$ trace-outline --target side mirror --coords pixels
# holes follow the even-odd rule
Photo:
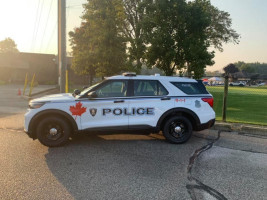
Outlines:
[[[91,98],[97,98],[97,95],[95,91],[91,91],[93,92],[88,93],[88,97]]]
[[[76,89],[75,89],[73,93],[75,96],[80,94],[82,92],[80,90]]]

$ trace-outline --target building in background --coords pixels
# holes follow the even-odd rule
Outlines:
[[[58,85],[58,69],[57,56],[52,54],[48,54],[28,53],[21,52],[19,53],[6,53],[0,54],[0,81],[8,83],[24,83],[25,78],[27,72],[30,79],[35,73],[35,81],[39,84]],[[71,64],[72,58],[68,56],[67,63],[69,71],[69,80],[71,84],[84,84],[84,85],[88,84],[87,76],[80,76],[75,74],[71,68]]]

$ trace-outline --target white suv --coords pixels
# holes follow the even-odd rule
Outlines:
[[[28,111],[25,115],[25,131],[32,139],[37,139],[43,144],[51,147],[63,145],[67,142],[72,135],[82,130],[95,130],[99,131],[120,130],[148,130],[151,132],[157,132],[162,131],[166,139],[172,143],[182,143],[187,141],[192,134],[193,130],[199,131],[213,126],[215,119],[215,113],[213,109],[213,97],[206,89],[202,82],[187,78],[161,76],[157,74],[154,76],[137,76],[130,73],[107,78],[102,82],[85,89],[81,92],[76,90],[73,94],[59,94],[46,96],[30,101]]]

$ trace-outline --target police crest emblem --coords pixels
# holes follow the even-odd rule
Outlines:
[[[93,117],[96,115],[97,111],[98,110],[94,108],[90,108],[92,109],[89,109],[90,113]]]

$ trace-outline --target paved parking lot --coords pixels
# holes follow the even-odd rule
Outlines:
[[[25,112],[25,107],[26,109],[28,104],[27,100],[23,100],[22,96],[18,95],[19,88],[22,94],[24,86],[22,85],[0,85],[0,93],[1,91],[0,100],[0,117],[6,117],[6,116]],[[37,86],[32,90],[32,94],[49,89],[54,87],[50,85],[39,85],[41,86]],[[29,95],[29,86],[25,91],[25,95]]]
[[[25,112],[25,107],[27,107],[27,101],[22,100],[20,96],[18,96],[18,91],[19,89],[23,90],[23,86],[19,85],[1,85],[0,88],[1,95],[0,96],[0,117],[4,117],[15,114]]]
[[[74,138],[68,145],[58,148],[49,148],[42,145],[37,141],[33,141],[22,131],[23,125],[23,113],[26,109],[28,102],[13,94],[14,89],[1,90],[2,96],[0,100],[1,104],[0,111],[0,188],[0,199],[180,199],[266,199],[267,195],[267,138],[248,137],[236,134],[223,132],[218,140],[213,144],[212,148],[202,152],[195,160],[192,168],[191,179],[187,171],[190,159],[196,150],[212,142],[218,135],[217,131],[207,131],[196,133],[186,144],[176,145],[167,143],[160,134],[143,135],[137,134],[115,134],[101,133],[82,134]],[[11,106],[14,112],[7,112]]]

